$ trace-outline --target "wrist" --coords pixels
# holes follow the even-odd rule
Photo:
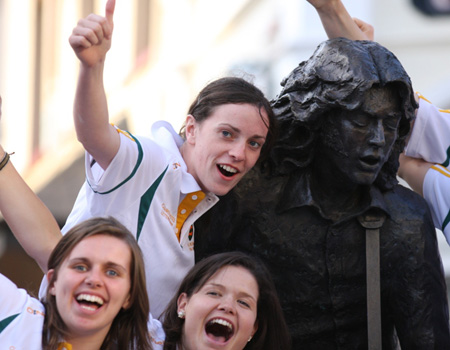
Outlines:
[[[14,154],[14,152],[12,153],[10,154],[6,152],[4,152],[4,154],[0,161],[0,171],[6,166],[9,161],[10,157],[11,154]]]
[[[323,16],[331,17],[335,17],[339,16],[342,11],[342,10],[346,11],[345,8],[340,0],[335,0],[337,1],[328,1],[321,6],[319,7],[315,7],[320,16],[325,15]]]

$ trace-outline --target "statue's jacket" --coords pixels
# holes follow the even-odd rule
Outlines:
[[[367,349],[367,314],[366,291],[365,231],[356,218],[370,211],[386,215],[386,219],[380,231],[380,254],[382,329],[383,349],[397,349],[399,342],[402,349],[450,349],[450,338],[446,286],[436,239],[436,234],[428,208],[420,196],[400,185],[383,192],[374,186],[368,188],[356,212],[334,223],[324,215],[315,201],[309,185],[310,181],[308,172],[266,179],[253,173],[233,191],[222,199],[196,227],[196,258],[200,259],[207,255],[225,250],[242,250],[261,258],[272,272],[286,319],[293,338],[294,349]]]

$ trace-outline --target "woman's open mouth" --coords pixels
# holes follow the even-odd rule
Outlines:
[[[223,342],[227,342],[231,338],[234,333],[234,329],[233,325],[229,322],[223,319],[219,318],[214,318],[207,322],[205,326],[205,330],[207,335],[212,338],[216,341]]]

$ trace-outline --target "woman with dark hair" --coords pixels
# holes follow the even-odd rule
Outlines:
[[[284,319],[274,285],[269,272],[260,261],[241,252],[228,252],[211,256],[197,263],[184,279],[175,295],[169,304],[165,312],[163,325],[166,335],[164,350],[171,350],[181,349],[194,350],[213,345],[222,345],[224,349],[241,350],[239,349],[278,350],[290,349],[290,337]]]

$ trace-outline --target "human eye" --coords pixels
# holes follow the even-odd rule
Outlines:
[[[207,290],[206,293],[206,295],[209,295],[215,297],[220,296],[220,293],[216,290]]]
[[[226,130],[222,130],[221,132],[222,136],[226,138],[230,138],[232,137],[232,133],[230,131]]]
[[[72,268],[76,271],[82,272],[86,272],[87,271],[87,267],[84,265],[80,264],[76,264],[75,266],[74,264]]]
[[[250,309],[251,307],[249,303],[244,300],[238,300],[237,302],[244,307]]]
[[[110,269],[109,268],[106,272],[106,275],[111,277],[115,277],[120,275],[119,274],[116,270]]]
[[[262,147],[261,143],[260,143],[256,141],[250,141],[249,143],[251,147],[257,149],[257,148],[261,148]]]

